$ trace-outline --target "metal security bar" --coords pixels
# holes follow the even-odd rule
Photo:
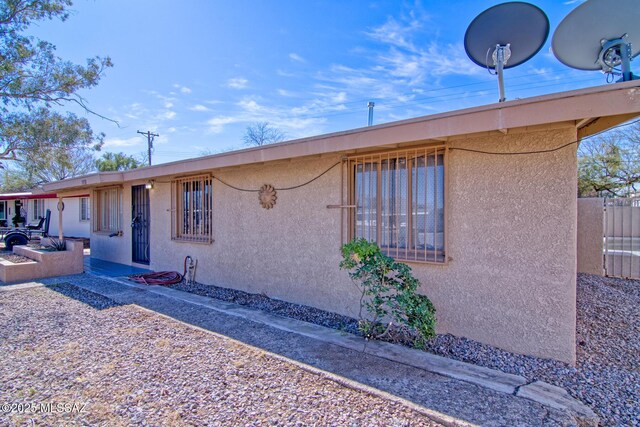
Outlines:
[[[131,210],[132,208],[132,220],[131,224],[132,234],[132,261],[137,263],[150,264],[150,205],[149,190],[145,188],[145,185],[137,185],[131,187],[132,199]]]
[[[197,176],[187,177],[177,179],[172,182],[172,224],[172,239],[177,240],[193,242],[208,243],[212,243],[212,179],[211,175],[201,175]]]
[[[444,263],[446,258],[445,179],[446,147],[440,146],[370,154],[349,157],[349,174],[350,204],[356,206],[351,211],[349,233],[350,237],[364,238],[377,243],[385,253],[397,259],[413,261]]]
[[[604,245],[605,275],[609,276],[631,278],[640,278],[640,197],[633,198],[605,199],[605,228]]]
[[[94,210],[94,231],[99,232],[117,232],[121,230],[120,224],[121,210],[121,187],[110,187],[94,190]]]

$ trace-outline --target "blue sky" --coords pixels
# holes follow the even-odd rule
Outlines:
[[[31,33],[55,44],[60,56],[78,63],[94,55],[110,56],[114,64],[96,88],[82,92],[92,109],[119,122],[119,126],[88,114],[94,131],[106,133],[105,150],[136,155],[146,150],[146,138],[135,132],[149,130],[161,135],[155,140],[154,164],[242,148],[242,136],[248,124],[265,120],[281,129],[291,139],[366,126],[368,100],[375,101],[374,124],[497,102],[497,79],[467,58],[462,44],[466,28],[478,13],[501,2],[470,0],[428,1],[290,0],[187,0],[180,2],[164,0],[75,0],[69,20],[43,22],[31,28]],[[552,31],[543,49],[529,62],[504,72],[507,100],[605,84],[604,74],[573,70],[560,63],[550,52],[551,36],[558,24],[580,1],[534,1],[548,15]]]

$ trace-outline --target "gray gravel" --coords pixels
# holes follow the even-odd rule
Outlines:
[[[62,284],[46,288],[33,288],[0,293],[0,404],[29,404],[31,409],[40,403],[67,404],[73,412],[57,412],[21,413],[17,410],[0,413],[0,426],[19,425],[240,425],[430,426],[436,425],[423,414],[402,403],[338,382],[280,358],[219,335],[201,331],[133,305],[119,305],[108,298],[69,284]]]
[[[640,281],[605,278],[592,275],[578,274],[577,288],[577,363],[575,367],[559,362],[511,353],[471,340],[450,335],[439,335],[428,343],[426,351],[443,356],[524,376],[530,381],[541,380],[563,387],[574,397],[591,407],[601,419],[603,426],[640,426]],[[357,334],[357,320],[313,308],[271,299],[265,296],[195,283],[187,284],[183,282],[173,288],[243,305]]]
[[[2,258],[8,261],[15,263],[21,263],[34,261],[29,258],[22,256],[14,254],[12,251],[0,251],[0,258]]]

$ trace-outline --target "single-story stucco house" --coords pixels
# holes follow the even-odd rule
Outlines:
[[[91,192],[92,201],[91,257],[158,270],[182,270],[185,255],[198,259],[197,281],[247,291],[357,317],[359,294],[345,272],[338,268],[341,244],[358,235],[375,241],[390,255],[409,264],[438,311],[438,332],[463,336],[515,352],[575,363],[576,310],[577,148],[580,139],[640,116],[640,81],[634,81],[483,106],[121,172],[100,173],[47,184],[44,189],[65,197]]]
[[[56,193],[46,193],[36,190],[26,192],[14,193],[0,193],[0,227],[12,227],[15,214],[19,212],[25,224],[38,224],[40,218],[45,216],[46,209],[51,210],[51,217],[49,231],[49,235],[58,235],[59,231],[58,202],[60,201]],[[90,238],[90,198],[88,193],[62,199],[64,209],[62,227],[65,236],[76,237]]]

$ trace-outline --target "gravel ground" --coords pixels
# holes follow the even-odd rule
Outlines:
[[[0,258],[10,261],[14,263],[20,263],[29,262],[33,261],[33,260],[26,257],[14,254],[12,251],[0,251]]]
[[[450,335],[439,335],[428,343],[426,350],[439,355],[524,376],[530,381],[541,380],[563,387],[574,397],[591,407],[601,419],[602,425],[611,426],[640,426],[640,281],[607,278],[591,275],[579,274],[577,282],[577,363],[575,368],[564,363],[511,353],[471,340]],[[173,288],[243,305],[357,334],[357,320],[313,308],[270,299],[265,296],[195,283],[187,284],[183,282]]]
[[[303,425],[374,426],[436,425],[422,414],[400,403],[347,386],[272,355],[219,335],[204,332],[132,305],[119,305],[107,298],[68,284],[3,292],[0,301],[0,397],[0,425],[181,425]],[[4,411],[6,404],[29,405],[31,411],[43,403],[52,403],[60,412],[21,413]]]

